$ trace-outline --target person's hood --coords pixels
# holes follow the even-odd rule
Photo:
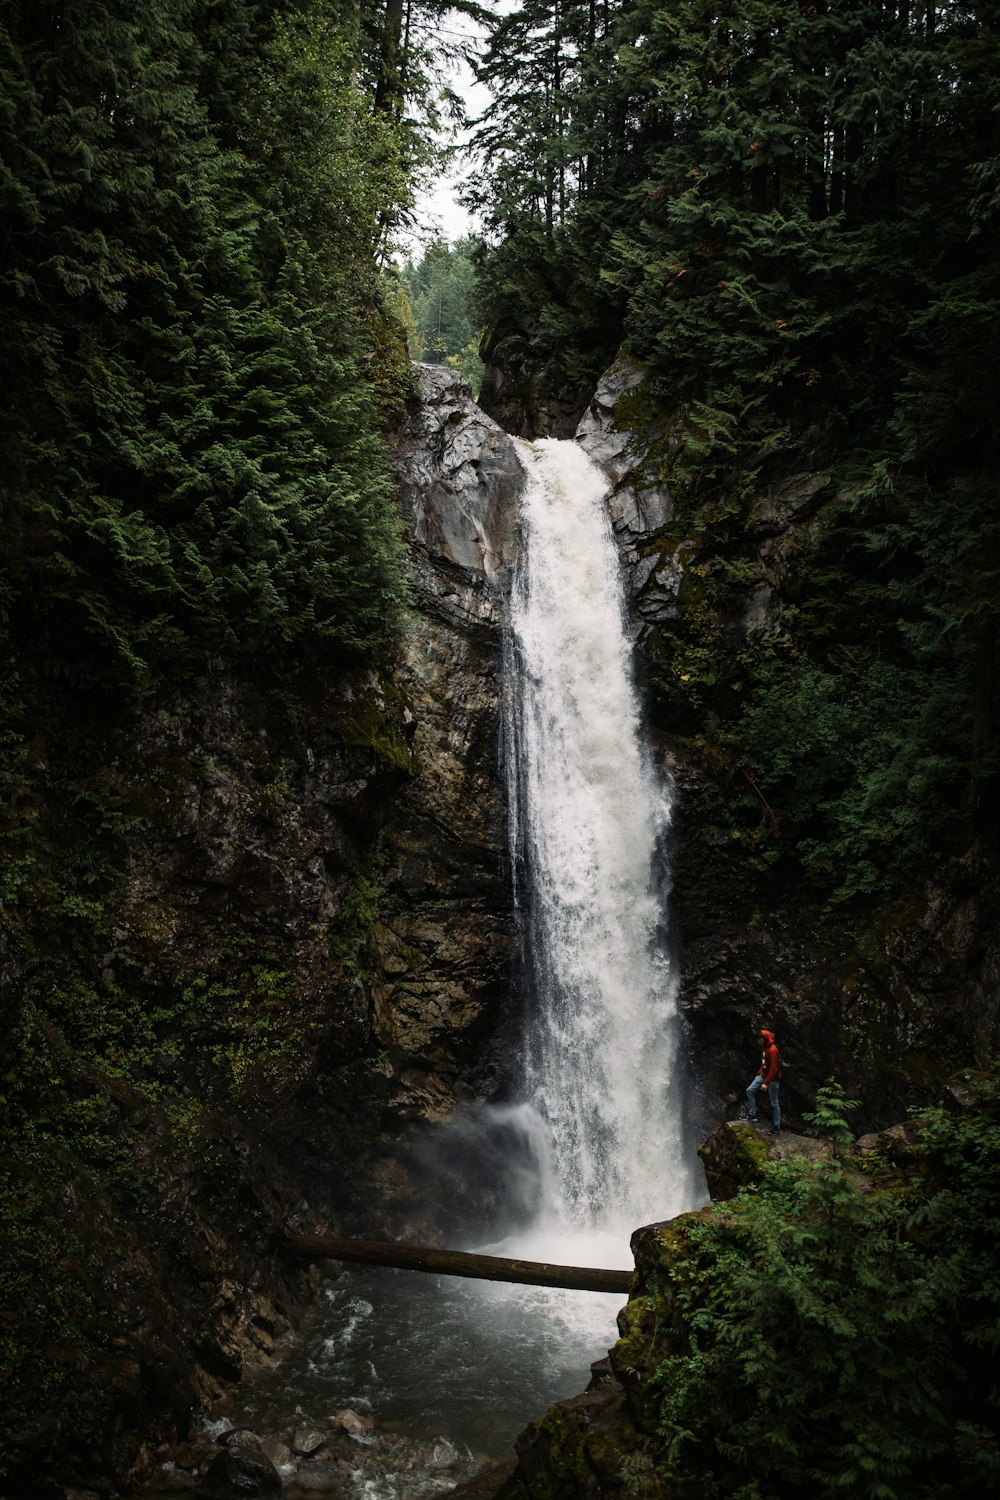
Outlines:
[[[765,1048],[767,1048],[775,1044],[774,1034],[770,1031],[765,1029],[761,1029],[760,1034],[763,1040]]]

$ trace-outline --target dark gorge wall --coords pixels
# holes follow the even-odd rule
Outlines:
[[[3,1009],[16,1045],[25,1136],[10,1146],[1,1232],[6,1281],[5,1354],[11,1369],[0,1494],[61,1494],[64,1486],[122,1488],[154,1461],[156,1441],[183,1432],[198,1410],[262,1359],[314,1295],[319,1275],[290,1262],[278,1244],[285,1225],[371,1235],[435,1231],[402,1139],[497,1086],[490,1041],[504,1012],[511,936],[498,766],[498,593],[520,473],[512,442],[474,407],[462,382],[444,371],[424,370],[424,395],[393,441],[412,559],[412,601],[400,659],[392,672],[313,671],[274,690],[219,662],[201,679],[130,720],[98,724],[100,796],[116,810],[118,840],[89,848],[107,863],[87,903],[4,926]],[[73,836],[54,776],[43,803],[53,842]]]

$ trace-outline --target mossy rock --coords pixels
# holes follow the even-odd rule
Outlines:
[[[610,1382],[552,1407],[538,1423],[530,1425],[517,1441],[518,1464],[515,1472],[497,1493],[497,1500],[579,1500],[580,1495],[601,1495],[621,1488],[622,1465],[640,1439],[625,1409],[617,1382]]]
[[[744,1187],[761,1178],[769,1158],[768,1147],[762,1138],[750,1125],[739,1122],[727,1122],[716,1130],[699,1148],[698,1153],[704,1166],[710,1194],[714,1201],[722,1201],[733,1197]]]

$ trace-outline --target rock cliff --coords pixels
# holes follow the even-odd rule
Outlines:
[[[62,1029],[37,1036],[38,1128],[71,1143],[12,1178],[0,1230],[21,1293],[9,1330],[17,1368],[2,1459],[12,1492],[61,1495],[65,1485],[125,1487],[151,1460],[156,1438],[183,1430],[196,1411],[269,1351],[316,1291],[317,1276],[287,1261],[276,1245],[284,1224],[379,1234],[429,1219],[400,1138],[497,1085],[490,1039],[502,1015],[512,937],[498,778],[498,594],[510,556],[520,469],[512,441],[478,411],[458,376],[428,367],[419,372],[422,394],[393,441],[412,565],[410,618],[398,667],[376,675],[336,669],[268,688],[218,663],[180,694],[101,728],[101,786],[127,814],[114,910],[92,955],[84,944],[65,973]],[[23,963],[3,933],[3,1005],[18,1011]]]
[[[473,406],[468,388],[452,371],[429,365],[418,367],[424,398],[414,421],[397,436],[396,463],[409,530],[416,600],[397,677],[411,724],[411,774],[397,801],[383,847],[386,900],[374,933],[379,961],[372,992],[385,1044],[403,1061],[404,1112],[424,1119],[445,1113],[454,1104],[456,1078],[467,1088],[506,988],[512,938],[509,893],[503,865],[506,845],[505,809],[498,771],[500,714],[500,590],[512,556],[517,496],[523,477],[513,442]]]

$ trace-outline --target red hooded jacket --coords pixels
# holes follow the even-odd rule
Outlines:
[[[765,1086],[773,1082],[780,1081],[781,1077],[779,1052],[772,1032],[761,1028],[760,1035],[763,1043],[761,1063],[758,1074],[763,1077]]]

